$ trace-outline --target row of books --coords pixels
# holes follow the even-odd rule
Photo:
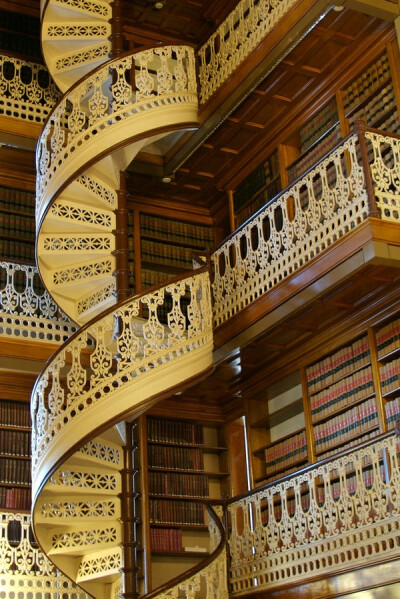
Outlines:
[[[233,195],[234,212],[237,212],[254,196],[267,184],[267,176],[265,170],[264,165],[260,165],[238,186]]]
[[[329,129],[338,122],[339,119],[337,106],[335,97],[333,98],[311,119],[300,129],[301,152],[303,152],[321,137]]]
[[[160,285],[164,283],[171,278],[171,274],[145,269],[141,269],[142,284],[142,288],[150,287],[156,285]]]
[[[141,235],[150,236],[157,238],[162,237],[172,241],[175,241],[182,245],[186,243],[190,245],[197,245],[203,247],[212,247],[214,244],[214,235],[213,228],[182,221],[169,220],[163,217],[154,216],[149,214],[141,214],[140,221],[140,225]]]
[[[353,374],[342,379],[310,397],[310,404],[313,423],[333,413],[366,397],[374,392],[373,376],[371,366],[357,371]]]
[[[23,484],[31,484],[31,473],[30,460],[7,458],[0,458],[0,483]]]
[[[148,441],[171,443],[182,445],[192,444],[197,445],[203,445],[204,443],[203,427],[201,424],[184,421],[150,418],[150,416],[147,420],[148,436]]]
[[[182,534],[182,530],[178,528],[151,528],[150,531],[151,548],[155,551],[183,551]]]
[[[13,487],[15,488],[0,487],[0,508],[10,509],[29,510],[31,509],[31,489],[29,488]]]
[[[7,188],[0,186],[0,211],[5,210],[10,210],[22,213],[30,214],[34,217],[35,209],[35,194],[31,192]]]
[[[7,454],[12,455],[29,457],[31,452],[30,451],[30,432],[7,430],[0,430],[0,454]]]
[[[150,523],[154,524],[161,523],[170,523],[186,525],[204,525],[204,508],[202,504],[194,501],[176,500],[154,499],[150,498],[149,503]]]
[[[400,357],[380,366],[380,379],[382,394],[384,395],[392,391],[400,388]]]
[[[368,433],[368,432],[361,436],[362,437],[357,436],[357,438],[347,442],[343,443],[340,447],[340,451],[344,451],[353,447],[357,446],[362,443],[366,442],[373,438],[377,434],[374,432]],[[329,450],[319,454],[319,460],[325,459],[329,457],[338,453],[338,449],[337,448]],[[367,463],[364,464],[367,465]]]
[[[378,123],[378,128],[389,132],[399,134],[400,132],[400,123],[399,116],[397,110],[394,110],[390,115],[381,122]],[[393,168],[394,164],[394,159],[393,152],[389,152],[383,156],[385,164],[388,168]]]
[[[367,335],[329,355],[306,369],[306,374],[309,393],[311,394],[323,387],[332,383],[343,376],[368,363],[370,359],[368,340]]]
[[[337,446],[348,441],[353,437],[363,433],[378,425],[378,417],[375,398],[373,397],[364,402],[329,420],[321,424],[314,427],[314,431],[316,448],[316,453],[320,454],[333,446]]]
[[[194,471],[204,471],[203,454],[203,450],[195,448],[174,447],[148,444],[148,461],[150,467],[159,468]]]
[[[352,84],[348,86],[344,93],[344,110],[346,114],[372,93],[377,87],[388,79],[390,75],[390,66],[387,54],[386,53],[360,75]]]
[[[352,114],[349,118],[349,125],[351,130],[358,120],[362,120],[366,125],[375,126],[376,121],[378,120],[380,116],[396,107],[396,100],[393,87],[386,86],[364,106]]]
[[[390,429],[394,428],[396,422],[400,416],[400,397],[397,398],[390,401],[386,402],[385,407],[386,418],[388,427]]]
[[[256,194],[248,204],[244,205],[244,207],[240,209],[236,215],[236,228],[246,221],[273,198],[281,192],[281,182],[279,177],[278,177],[266,185],[265,189]]]
[[[30,428],[31,425],[29,403],[6,401],[2,400],[0,403],[0,425],[3,425],[13,427],[23,427]]]
[[[154,472],[150,471],[148,480],[149,490],[149,494],[194,497],[209,497],[209,481],[207,475],[195,474],[182,474],[174,473]]]
[[[31,263],[35,263],[35,247],[34,243],[24,242],[18,240],[4,239],[0,239],[0,255],[6,260],[16,260],[22,262]]]
[[[388,354],[395,350],[400,349],[400,318],[398,318],[379,329],[376,333],[376,342],[378,359],[382,359],[384,357]]]
[[[318,144],[314,146],[293,164],[289,167],[288,172],[289,182],[292,182],[302,175],[306,171],[320,160],[323,156],[329,152],[336,143],[338,143],[341,138],[340,126],[338,124],[324,135]]]
[[[0,213],[0,235],[10,237],[14,237],[34,243],[35,239],[35,221],[33,217],[26,217],[13,214]]]
[[[265,449],[265,453],[266,471],[268,475],[299,462],[307,458],[307,447],[305,429],[297,434],[280,442],[275,443]]]
[[[167,265],[190,269],[192,268],[192,249],[168,244],[160,243],[152,240],[142,239],[141,243],[142,261],[152,263],[164,264]]]

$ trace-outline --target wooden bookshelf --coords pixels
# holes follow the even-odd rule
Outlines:
[[[129,260],[130,274],[130,288],[136,293],[155,285],[160,285],[175,276],[191,270],[193,266],[193,253],[197,251],[203,251],[213,247],[215,243],[214,229],[210,226],[195,222],[176,219],[166,216],[146,212],[142,209],[134,208],[129,211],[128,218]]]
[[[31,445],[30,438],[30,417],[29,406],[28,402],[11,401],[0,399],[0,508],[5,509],[11,509],[27,511],[31,509],[31,491],[30,454]]]
[[[400,416],[400,317],[396,316],[375,330],[375,339],[381,391],[385,412],[387,428],[392,430]]]
[[[26,263],[34,264],[35,258],[35,223],[34,219],[35,199],[34,193],[0,186],[0,253],[3,259],[12,261],[16,260]]]
[[[278,154],[277,150],[270,155],[265,162],[251,173],[240,185],[233,195],[233,206],[235,227],[237,228],[282,190],[282,186],[279,165]]]
[[[220,499],[229,476],[227,465],[227,448],[224,430],[221,425],[186,419],[173,419],[149,415],[142,418],[146,439],[141,443],[142,459],[144,453],[145,473],[141,495],[142,507],[145,511],[143,521],[148,512],[147,531],[144,535],[145,552],[150,576],[148,587],[153,588],[163,582],[163,560],[179,557],[172,567],[175,576],[192,564],[191,560],[199,561],[209,553],[208,517],[205,510],[204,504],[207,499]],[[168,574],[171,578],[171,563]]]

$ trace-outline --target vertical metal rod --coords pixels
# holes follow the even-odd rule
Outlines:
[[[129,265],[128,256],[129,252],[127,218],[128,220],[126,181],[126,173],[120,173],[120,188],[117,192],[118,202],[118,207],[115,211],[116,217],[116,228],[115,232],[116,242],[116,248],[114,252],[116,259],[116,269],[114,272],[116,279],[116,293],[118,302],[122,301],[130,296],[129,287]]]

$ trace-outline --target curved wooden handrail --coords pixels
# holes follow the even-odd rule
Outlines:
[[[220,541],[216,549],[200,562],[185,572],[177,576],[146,595],[141,596],[141,599],[154,599],[160,596],[161,593],[165,593],[177,585],[183,583],[203,570],[219,556],[225,547],[226,543],[226,533],[225,528],[212,507],[210,502],[203,501],[199,500],[199,502],[204,503],[209,515],[217,526],[220,534]],[[214,501],[213,505],[217,505]],[[221,501],[218,505],[222,505]]]

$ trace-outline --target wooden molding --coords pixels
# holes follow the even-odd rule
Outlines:
[[[36,374],[24,372],[0,371],[0,399],[6,399],[29,402],[32,389],[37,377]]]

